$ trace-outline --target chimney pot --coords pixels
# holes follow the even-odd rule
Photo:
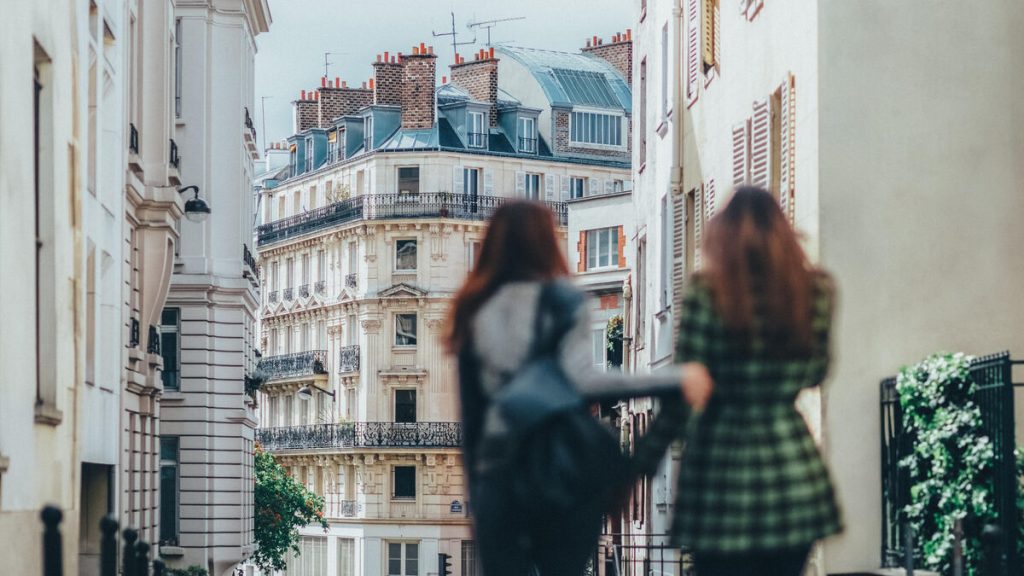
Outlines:
[[[489,57],[490,59],[494,59],[495,52],[494,47],[490,47],[489,52]]]
[[[418,55],[419,53],[419,48],[415,46],[414,45],[412,49],[413,51],[413,55]]]
[[[362,82],[362,88],[365,89],[367,88],[367,82]]]
[[[598,38],[595,34],[592,38],[593,40],[593,45],[596,46],[598,45]]]
[[[434,53],[434,47],[429,45],[428,50],[429,55],[433,55]]]
[[[632,31],[631,28],[627,28],[626,31],[626,39],[627,41],[631,40],[631,35]]]
[[[389,62],[389,55],[390,55],[389,51],[385,51],[384,53],[383,60],[385,63]]]
[[[370,79],[369,80],[369,87],[370,89],[374,89],[374,79],[372,78]],[[364,88],[368,85],[364,82],[363,85]]]
[[[424,42],[421,42],[419,46],[420,54],[425,54],[426,52],[426,46]]]
[[[586,47],[591,47],[591,40],[588,38],[586,42]]]
[[[347,81],[342,81],[340,86],[343,88],[347,88]]]
[[[328,77],[324,76],[322,77],[321,78],[321,87],[326,87],[327,85],[327,78]]]
[[[335,86],[336,88],[340,88],[341,86],[341,82],[340,77],[336,77],[335,80]]]
[[[442,76],[442,84],[447,84],[447,76]]]
[[[300,100],[305,100],[306,98],[306,92],[305,90],[301,90],[300,95]]]

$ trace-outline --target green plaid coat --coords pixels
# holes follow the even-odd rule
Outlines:
[[[756,336],[749,351],[738,350],[728,337],[714,306],[709,288],[699,275],[692,278],[682,304],[676,362],[703,362],[708,368],[716,384],[711,400],[703,413],[687,420],[685,406],[665,406],[634,455],[641,472],[656,467],[668,444],[682,434],[686,443],[681,464],[672,529],[673,542],[698,552],[735,553],[775,551],[798,548],[840,531],[842,524],[830,477],[803,418],[794,407],[795,397],[804,388],[818,386],[825,377],[829,362],[828,347],[834,292],[830,278],[823,273],[817,278],[814,308],[815,353],[806,358],[786,359],[771,358],[758,352],[765,335]]]

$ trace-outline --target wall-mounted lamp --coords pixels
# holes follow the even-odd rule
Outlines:
[[[207,203],[198,197],[199,191],[199,186],[192,185],[179,189],[179,193],[184,193],[190,190],[194,192],[194,198],[186,201],[184,212],[187,219],[193,222],[203,222],[209,217],[211,210]]]
[[[334,399],[336,394],[335,391],[331,391],[325,390],[315,386],[308,386],[308,385],[300,388],[297,392],[297,396],[302,400],[310,400],[313,395],[313,390],[316,390],[322,393],[330,396]]]

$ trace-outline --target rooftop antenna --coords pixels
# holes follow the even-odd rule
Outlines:
[[[329,65],[333,63],[328,60],[328,56],[333,55],[347,55],[347,52],[324,52],[324,78],[329,78]]]
[[[265,119],[265,103],[266,99],[272,98],[272,96],[261,96],[261,118],[262,116],[261,134],[263,141],[263,149],[265,155],[266,147],[266,131],[267,131]]]
[[[431,31],[434,37],[447,36],[451,36],[452,40],[453,56],[458,52],[458,46],[463,45],[467,45],[476,43],[476,38],[475,33],[473,40],[465,42],[458,42],[456,29],[454,12],[451,12],[451,31],[447,32],[439,33],[435,31]]]
[[[499,23],[526,19],[525,15],[524,16],[512,17],[488,20],[485,21],[471,22],[467,24],[467,28],[470,29],[485,28],[487,31],[487,46],[491,46],[491,29]]]

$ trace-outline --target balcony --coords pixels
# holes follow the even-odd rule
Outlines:
[[[326,293],[326,281],[321,280],[314,283],[314,292],[319,295],[322,295]]]
[[[169,165],[175,169],[180,169],[180,158],[179,154],[178,147],[174,139],[170,139],[169,156]]]
[[[514,199],[502,197],[456,194],[445,192],[367,195],[357,196],[297,215],[259,226],[257,230],[259,245],[264,245],[336,226],[342,224],[371,220],[434,218],[483,221],[490,217],[502,205]],[[563,226],[567,225],[568,214],[565,202],[545,202],[554,213],[558,224]]]
[[[258,267],[254,257],[246,244],[243,243],[243,262],[252,278],[257,279],[258,277]],[[246,271],[243,271],[243,276],[247,275]]]
[[[281,379],[296,378],[321,374],[327,374],[326,365],[326,350],[314,350],[303,352],[266,357],[260,360],[259,369],[266,373],[268,381]]]
[[[360,367],[360,346],[357,344],[341,347],[339,355],[339,365],[338,372],[343,373],[358,372]]]
[[[345,280],[345,286],[348,288],[357,289],[357,276],[354,272],[350,274],[346,275]]]
[[[474,148],[486,148],[486,142],[487,136],[485,133],[471,132],[467,134],[467,143],[469,147]]]
[[[140,321],[136,318],[132,317],[130,321],[130,331],[129,346],[134,348],[140,346],[141,336],[141,328]]]
[[[341,499],[339,494],[324,494],[325,503],[324,510],[326,518],[354,518],[358,516],[359,506],[357,501]]]
[[[139,154],[139,133],[136,127],[133,123],[130,123],[129,138],[129,152],[135,154]]]
[[[275,290],[268,293],[268,303],[274,303],[278,302],[278,291]]]
[[[518,140],[518,149],[520,153],[536,154],[537,150],[537,138],[529,138],[519,137]]]
[[[256,430],[256,438],[267,451],[331,449],[376,448],[460,448],[462,443],[462,430],[460,422],[429,422],[407,423],[385,422],[351,422],[347,423],[266,428]]]
[[[294,298],[294,292],[293,288],[289,287],[282,290],[282,297],[283,301],[292,301]]]

